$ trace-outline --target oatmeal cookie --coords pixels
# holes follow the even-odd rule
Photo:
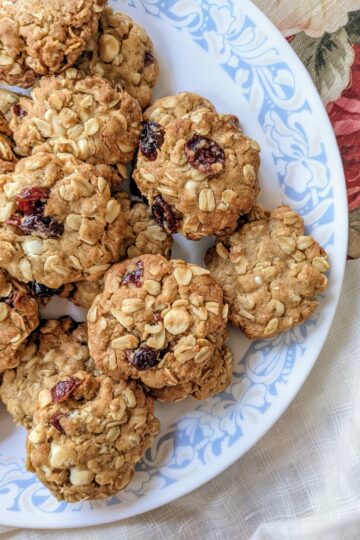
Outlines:
[[[105,178],[99,175],[96,168],[91,165],[73,159],[64,161],[52,154],[38,153],[18,162],[13,174],[0,176],[0,267],[5,269],[14,277],[25,282],[35,281],[51,288],[57,288],[66,283],[86,278],[97,279],[109,267],[111,262],[118,260],[123,247],[126,224],[125,216],[118,202],[111,196],[109,184]]]
[[[34,426],[27,438],[27,465],[29,470],[36,472],[39,478],[57,499],[72,502],[91,499],[101,499],[114,495],[128,484],[134,472],[134,467],[151,445],[154,437],[159,431],[159,423],[154,414],[153,399],[135,382],[115,381],[105,374],[94,377],[88,373],[80,371],[67,379],[61,378],[51,390],[52,402],[45,404],[38,402],[34,417]]]
[[[144,124],[140,137],[137,165],[133,177],[140,190],[146,197],[151,205],[155,220],[171,233],[180,232],[194,241],[213,234],[220,236],[231,233],[236,228],[239,216],[250,212],[256,201],[259,191],[257,175],[260,161],[258,144],[242,134],[236,117],[205,110],[199,110],[172,121],[165,128],[157,122],[149,122]]]
[[[151,92],[157,80],[159,71],[158,64],[154,54],[154,50],[152,42],[144,29],[133,21],[130,17],[122,13],[114,13],[111,7],[106,7],[100,19],[99,31],[88,44],[77,66],[88,74],[101,76],[109,80],[115,85],[120,85],[133,97],[138,101],[143,109],[148,105],[151,99]]]
[[[221,288],[205,269],[179,260],[168,260],[159,255],[145,255],[114,265],[106,275],[104,292],[96,297],[88,315],[89,337],[89,347],[97,369],[116,377],[129,377],[140,380],[150,388],[161,388],[165,386],[173,386],[196,379],[203,370],[205,365],[210,363],[215,349],[222,346],[226,337],[227,307],[223,302],[223,294]]]
[[[94,164],[101,163],[110,164],[125,163],[131,160],[138,142],[142,114],[138,102],[121,88],[114,89],[109,82],[100,77],[84,77],[74,68],[69,68],[64,74],[42,78],[32,93],[32,100],[25,98],[20,99],[17,112],[21,111],[21,115],[14,113],[10,124],[17,147],[22,155],[29,155],[41,149],[57,153],[67,152],[82,160]]]
[[[269,338],[287,330],[309,318],[319,304],[313,298],[327,288],[328,280],[324,273],[329,270],[327,254],[311,236],[304,235],[304,224],[302,218],[287,206],[280,206],[270,212],[258,208],[253,216],[230,237],[220,240],[208,252],[205,260],[212,274],[223,287],[225,298],[229,305],[229,320],[235,325],[240,327],[250,339]]]
[[[156,100],[144,113],[144,122],[156,122],[165,127],[174,120],[193,112],[205,110],[215,112],[215,108],[211,102],[205,98],[197,94],[189,92],[182,92],[175,95],[167,96]]]
[[[191,381],[174,386],[168,386],[161,388],[151,390],[151,394],[158,400],[164,402],[178,402],[190,396],[195,399],[202,400],[220,393],[224,391],[229,385],[231,381],[233,370],[233,357],[231,351],[226,346],[221,349],[217,348],[214,352],[211,362],[205,366],[200,375]]]
[[[88,41],[97,28],[99,18],[106,4],[105,0],[29,0],[7,0],[0,3],[0,54],[1,58],[0,73],[0,80],[8,84],[26,87],[32,86],[38,74],[43,75],[51,73],[57,73],[74,64],[85,48]]]
[[[21,360],[19,350],[28,336],[37,326],[39,322],[39,305],[37,301],[31,297],[26,286],[11,278],[4,271],[0,270],[0,372],[17,366]]]
[[[89,356],[89,352],[87,344],[87,331],[86,324],[78,324],[69,317],[64,317],[58,320],[51,320],[43,321],[39,327],[30,337],[28,341],[18,355],[19,364],[17,368],[5,372],[0,390],[0,396],[16,423],[23,425],[27,429],[31,429],[36,400],[39,399],[41,405],[45,406],[51,402],[51,395],[50,390],[58,380],[59,373],[63,378],[68,378],[80,370],[92,371],[92,361]]]
[[[145,203],[139,203],[131,204],[128,196],[125,192],[121,192],[114,196],[120,203],[126,214],[127,225],[125,243],[125,252],[121,258],[132,258],[144,254],[160,254],[169,259],[171,255],[172,239],[171,235],[167,234],[160,226],[156,224],[152,217],[150,208]],[[74,303],[89,310],[95,297],[103,291],[104,285],[104,279],[95,281],[83,280],[68,285],[61,296],[66,297]]]

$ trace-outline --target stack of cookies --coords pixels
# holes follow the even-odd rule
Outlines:
[[[149,105],[159,71],[152,43],[145,30],[121,13],[114,13],[104,0],[0,0],[0,81],[32,90],[29,97],[0,90],[0,396],[15,421],[27,428],[27,465],[58,499],[70,502],[109,497],[127,485],[139,461],[161,428],[154,414],[155,399],[170,404],[190,396],[201,400],[227,389],[233,372],[232,353],[226,345],[229,320],[252,339],[272,337],[309,318],[317,306],[315,296],[326,289],[329,265],[325,251],[305,232],[302,218],[285,205],[269,211],[258,204],[260,146],[244,134],[236,116],[218,113],[210,101],[189,91],[162,98]],[[213,235],[218,238],[205,257],[207,268],[171,258],[172,237],[176,232],[194,241]],[[40,305],[59,295],[88,310],[88,322],[79,324],[67,317],[56,320],[40,320]],[[129,173],[138,195],[136,202],[123,188]]]

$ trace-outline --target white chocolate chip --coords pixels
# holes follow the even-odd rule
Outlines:
[[[29,433],[28,437],[30,442],[37,444],[41,443],[46,440],[46,435],[44,430],[42,426],[40,425],[36,425]]]
[[[190,317],[189,312],[185,309],[180,308],[176,308],[171,310],[164,316],[164,325],[167,331],[174,335],[178,335],[184,332],[189,328],[190,324]]]
[[[2,205],[4,206],[0,207],[0,222],[4,223],[8,219],[9,219],[13,212],[14,208],[14,204],[13,202],[9,202],[4,204]]]
[[[51,442],[49,461],[50,465],[54,468],[66,468],[71,462],[73,456],[72,447],[58,444],[54,441]]]
[[[99,56],[102,61],[106,63],[111,63],[120,52],[120,46],[119,42],[115,37],[110,34],[105,34],[100,36],[99,43]]]
[[[83,470],[76,467],[72,467],[70,470],[70,482],[72,485],[79,486],[88,485],[93,481],[94,477],[95,476],[93,472],[87,469]]]

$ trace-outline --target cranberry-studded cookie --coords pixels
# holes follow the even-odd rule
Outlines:
[[[121,88],[115,89],[109,81],[97,76],[84,76],[74,68],[70,68],[60,75],[42,78],[32,92],[32,99],[22,98],[13,112],[12,119],[10,124],[18,150],[23,155],[29,155],[40,149],[57,153],[67,152],[82,160],[95,164],[103,164],[114,165],[130,161],[137,146],[142,116],[141,109],[137,101]]]
[[[243,135],[235,116],[223,115],[205,109],[193,112],[172,121],[165,127],[156,122],[145,123],[140,136],[137,164],[133,177],[142,194],[146,196],[152,208],[154,219],[171,233],[179,232],[194,241],[213,234],[221,236],[235,230],[239,217],[250,212],[256,201],[259,191],[258,181],[259,153],[260,148],[256,142]]]
[[[230,237],[220,240],[206,254],[206,263],[212,274],[223,287],[225,298],[229,305],[229,320],[235,325],[240,327],[250,339],[269,338],[287,330],[309,318],[318,305],[315,297],[327,288],[328,280],[324,274],[330,267],[325,250],[310,236],[304,234],[304,224],[302,218],[287,206],[280,206],[269,212],[259,208],[249,217],[249,222],[243,225]]]
[[[21,360],[21,354],[19,350],[28,336],[37,326],[39,322],[39,306],[38,301],[31,296],[26,286],[13,279],[5,272],[0,269],[0,372],[17,366]]]
[[[68,157],[64,161],[52,154],[38,153],[25,159],[20,160],[12,174],[0,176],[0,267],[6,270],[14,277],[25,282],[35,281],[52,288],[57,288],[66,283],[87,278],[96,279],[109,267],[111,262],[118,260],[123,248],[126,225],[125,215],[117,201],[111,196],[109,184],[93,166]]]
[[[90,75],[99,75],[109,80],[115,85],[120,85],[145,108],[150,102],[152,89],[157,81],[159,69],[157,61],[154,55],[154,49],[151,40],[144,29],[133,21],[129,16],[119,12],[115,12],[108,6],[101,15],[99,30],[88,43],[79,63],[78,67]]]
[[[72,502],[93,499],[102,499],[114,495],[128,484],[134,474],[134,467],[151,445],[154,437],[159,431],[159,423],[154,414],[153,400],[136,382],[114,381],[111,377],[104,375],[94,376],[80,370],[70,378],[61,377],[51,390],[52,402],[41,404],[39,399],[34,417],[34,423],[27,440],[27,465],[29,470],[36,472],[39,478],[57,499]]]
[[[27,429],[31,429],[36,402],[39,398],[39,403],[43,406],[48,404],[52,401],[51,390],[60,375],[67,379],[80,370],[92,370],[92,365],[87,344],[87,333],[86,324],[78,324],[69,317],[64,317],[58,320],[51,320],[43,321],[39,327],[31,336],[26,345],[18,354],[19,364],[16,369],[5,371],[0,389],[0,396],[16,423],[23,425]]]
[[[177,94],[157,99],[144,113],[144,122],[156,122],[165,127],[174,120],[182,117],[190,113],[194,113],[197,111],[206,111],[215,112],[215,108],[211,102],[205,98],[197,94],[189,92],[182,92]]]
[[[231,381],[233,370],[233,357],[231,351],[226,346],[215,350],[210,363],[206,365],[198,377],[188,382],[173,386],[168,386],[161,388],[151,390],[152,395],[158,400],[164,402],[178,402],[190,396],[195,399],[202,400],[220,393],[228,387]]]
[[[132,258],[144,254],[160,254],[167,258],[171,257],[172,237],[157,224],[152,217],[150,208],[145,203],[139,203],[131,204],[128,196],[125,192],[121,192],[114,196],[125,212],[127,224],[125,243],[126,249],[122,258]],[[76,304],[87,309],[90,308],[96,296],[102,292],[104,287],[104,281],[102,278],[96,281],[83,280],[69,284],[65,289],[61,296],[66,297]]]
[[[96,368],[117,378],[128,377],[140,380],[150,388],[162,388],[168,386],[174,386],[197,379],[204,370],[205,365],[210,365],[215,349],[222,347],[227,335],[227,307],[223,301],[223,293],[221,288],[206,269],[180,260],[168,260],[159,255],[145,255],[114,265],[106,275],[103,293],[96,297],[88,314],[89,346]]]
[[[0,2],[0,53],[1,57],[0,74],[0,80],[8,84],[26,87],[32,86],[39,74],[57,73],[74,64],[97,28],[99,18],[105,6],[106,0],[30,0],[8,0]]]

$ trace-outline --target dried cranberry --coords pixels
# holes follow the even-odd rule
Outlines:
[[[12,107],[12,111],[15,116],[22,118],[26,116],[27,116],[27,112],[21,107],[19,103],[15,103]]]
[[[172,208],[169,204],[165,202],[161,195],[157,195],[154,200],[152,207],[152,214],[155,221],[165,229],[168,233],[172,234],[177,232],[178,225],[176,217]]]
[[[66,434],[65,431],[61,425],[60,422],[61,419],[68,416],[65,413],[57,412],[49,418],[49,423],[54,427],[60,432],[64,434]]]
[[[162,321],[162,317],[160,312],[159,311],[155,311],[153,314],[153,316],[154,322],[158,322]]]
[[[144,66],[146,67],[154,63],[155,61],[154,57],[152,53],[148,51],[146,51],[144,55]]]
[[[15,199],[16,205],[18,210],[24,214],[29,215],[34,215],[43,214],[45,204],[49,196],[50,190],[46,188],[36,187],[31,187],[23,190]]]
[[[126,285],[131,284],[129,283],[135,284],[136,287],[141,287],[142,283],[142,279],[144,274],[144,263],[141,261],[137,261],[135,265],[135,270],[126,273],[123,278],[122,280],[122,284]]]
[[[133,365],[137,370],[141,371],[149,369],[157,365],[159,361],[159,351],[155,349],[151,348],[147,346],[143,346],[138,348],[129,358],[129,363]]]
[[[38,235],[46,238],[51,237],[59,237],[63,234],[64,230],[64,225],[51,216],[46,216],[32,215],[30,216],[26,216],[23,218],[18,226],[25,234],[37,233]]]
[[[46,286],[40,283],[33,281],[32,281],[27,284],[30,292],[33,296],[38,297],[51,297],[57,294],[60,294],[63,289],[63,286],[59,288],[54,289]]]
[[[141,132],[140,137],[139,147],[142,154],[148,159],[152,161],[156,160],[157,156],[157,150],[160,149],[164,141],[164,131],[163,127],[159,124],[155,122],[148,122],[150,123],[145,123]]]
[[[51,390],[52,401],[55,403],[63,402],[80,386],[81,382],[78,378],[74,377],[70,377],[69,379],[58,382]]]
[[[186,143],[184,148],[186,157],[191,166],[205,173],[212,174],[218,174],[223,170],[225,161],[225,154],[222,148],[214,141],[209,138],[202,136],[198,134],[194,134]]]

